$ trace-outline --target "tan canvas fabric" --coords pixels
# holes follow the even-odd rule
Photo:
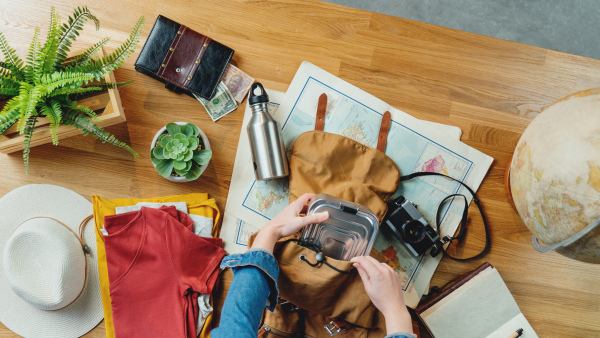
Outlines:
[[[394,161],[382,152],[359,143],[349,138],[339,135],[316,130],[303,133],[298,137],[293,146],[290,161],[290,175],[289,179],[290,203],[305,193],[324,193],[366,206],[376,215],[380,223],[387,210],[387,201],[397,190],[400,180],[400,172]]]

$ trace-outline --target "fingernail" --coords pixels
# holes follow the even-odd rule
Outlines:
[[[329,218],[329,214],[326,210],[325,212],[322,212],[321,215],[321,221],[323,221]]]

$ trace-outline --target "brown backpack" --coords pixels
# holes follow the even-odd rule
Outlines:
[[[279,281],[280,301],[273,313],[266,310],[258,337],[318,337],[334,335],[341,337],[382,337],[386,336],[384,317],[370,301],[359,275],[350,262],[337,260],[327,257],[326,262],[335,268],[316,262],[316,252],[287,239],[282,239],[275,245],[275,255],[280,267]],[[397,191],[400,180],[400,172],[393,160],[384,154],[391,118],[389,111],[383,115],[377,149],[371,148],[346,137],[323,131],[328,96],[321,94],[318,105],[315,130],[303,133],[296,139],[291,153],[289,186],[291,203],[304,193],[324,193],[366,206],[371,209],[381,223],[387,211],[387,201]],[[374,255],[381,261],[381,255]]]

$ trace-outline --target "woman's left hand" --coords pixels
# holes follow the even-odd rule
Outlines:
[[[260,248],[272,253],[274,248],[275,242],[281,238],[292,235],[304,227],[310,224],[320,223],[329,218],[328,212],[318,213],[308,216],[299,216],[303,213],[306,213],[308,201],[316,195],[307,193],[303,195],[283,209],[279,214],[260,230],[253,243],[251,248]]]

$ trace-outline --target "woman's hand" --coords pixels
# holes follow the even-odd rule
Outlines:
[[[412,333],[412,321],[409,313],[406,307],[403,296],[400,277],[389,265],[382,263],[371,257],[367,256],[361,256],[352,258],[353,265],[358,271],[365,287],[365,289],[373,304],[383,313],[386,323],[387,334],[401,332]]]
[[[303,217],[299,214],[306,213],[307,207],[307,202],[316,195],[307,193],[303,195],[284,209],[264,227],[260,230],[253,243],[251,248],[260,248],[272,253],[276,241],[283,237],[289,236],[295,233],[304,227],[310,224],[320,223],[326,220],[329,216],[327,212],[319,213]]]

